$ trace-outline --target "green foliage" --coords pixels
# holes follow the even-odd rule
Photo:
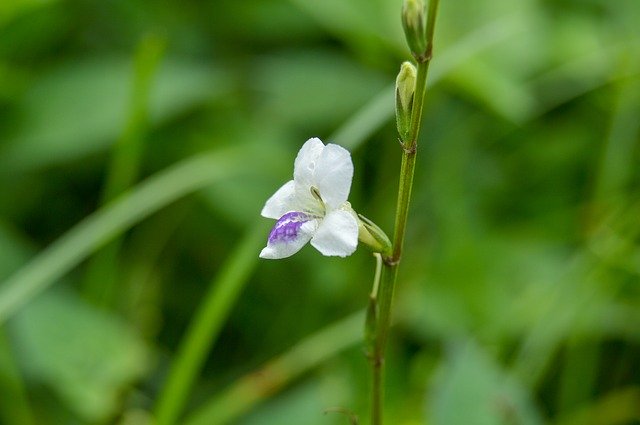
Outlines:
[[[360,424],[368,423],[368,366],[363,353],[364,317],[376,262],[364,248],[348,259],[325,258],[308,248],[288,260],[268,262],[249,255],[271,222],[258,216],[264,201],[291,176],[296,151],[307,138],[317,136],[352,149],[355,175],[350,202],[390,235],[396,198],[400,150],[393,121],[395,76],[401,62],[410,59],[400,20],[400,0],[148,1],[0,0],[0,371],[0,424],[147,424],[153,420],[172,371],[184,380],[175,423],[314,424],[349,423],[349,417],[325,409],[357,413]],[[640,148],[640,4],[634,0],[568,0],[549,2],[500,0],[491,2],[441,1],[405,247],[399,273],[395,313],[387,363],[387,423],[402,425],[623,424],[639,420],[640,342]],[[98,303],[85,289],[103,278],[114,285],[109,304]],[[160,40],[164,51],[145,65],[136,62],[149,40]],[[91,265],[105,244],[112,250],[95,280]],[[184,359],[190,326],[197,328],[195,350]],[[104,196],[109,178],[119,182],[114,198]],[[209,317],[205,327],[193,317]]]
[[[71,407],[80,418],[88,422],[98,422],[107,420],[119,404],[119,394],[122,387],[130,385],[141,377],[151,366],[144,344],[119,318],[92,309],[71,295],[65,293],[49,292],[21,311],[12,325],[17,346],[17,352],[26,374],[33,380],[47,385],[60,396],[64,403]]]
[[[444,363],[443,368],[436,376],[433,395],[428,399],[431,403],[426,407],[432,424],[453,424],[472,423],[480,425],[505,425],[516,423],[527,425],[541,424],[542,421],[534,406],[530,395],[524,387],[509,376],[485,353],[472,342],[462,345],[454,345]]]
[[[100,58],[84,59],[63,65],[47,73],[33,83],[17,105],[20,110],[19,126],[13,136],[4,141],[0,166],[7,171],[19,172],[84,157],[97,151],[104,151],[122,131],[126,121],[132,88],[133,70],[130,58]],[[223,93],[228,82],[221,73],[209,66],[168,59],[158,72],[151,97],[149,108],[152,120],[158,124]]]

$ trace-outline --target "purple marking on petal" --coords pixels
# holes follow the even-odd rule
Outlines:
[[[296,211],[287,213],[280,218],[276,223],[269,235],[268,242],[271,243],[289,242],[298,238],[298,233],[301,227],[305,222],[309,221],[312,217],[305,213],[301,212],[294,212]]]

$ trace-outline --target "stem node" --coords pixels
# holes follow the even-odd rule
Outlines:
[[[385,256],[384,258],[383,256],[383,261],[386,267],[393,267],[397,266],[400,262],[400,258],[399,257]]]

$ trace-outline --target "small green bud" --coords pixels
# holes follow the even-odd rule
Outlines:
[[[395,93],[396,101],[396,118],[398,131],[403,142],[406,141],[410,128],[412,111],[417,75],[417,71],[414,65],[409,62],[404,62],[398,75],[396,81],[396,89]]]
[[[425,53],[427,44],[426,40],[425,7],[423,0],[404,0],[402,10],[402,23],[404,30],[407,43],[414,57],[420,57]]]
[[[371,248],[373,252],[377,252],[383,255],[387,256],[391,254],[392,246],[390,241],[386,234],[373,222],[362,215],[358,214],[359,233],[358,237],[359,241]]]
[[[396,95],[399,99],[401,106],[403,110],[410,111],[412,107],[417,77],[417,71],[415,66],[409,62],[404,62],[401,66],[401,68],[396,80]]]

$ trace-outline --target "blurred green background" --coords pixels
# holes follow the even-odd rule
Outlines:
[[[368,366],[362,350],[362,315],[373,275],[374,260],[364,247],[347,259],[325,258],[308,246],[291,258],[275,262],[257,259],[273,221],[258,216],[264,201],[291,176],[295,153],[313,135],[351,149],[356,170],[350,200],[355,209],[392,232],[400,154],[393,116],[393,83],[401,61],[409,59],[400,28],[400,0],[247,0],[243,1],[41,0],[1,0],[0,13],[0,424],[346,424],[351,411],[368,423]],[[387,423],[397,425],[640,424],[640,3],[636,0],[441,0],[407,239],[396,299],[396,320],[387,356]]]

